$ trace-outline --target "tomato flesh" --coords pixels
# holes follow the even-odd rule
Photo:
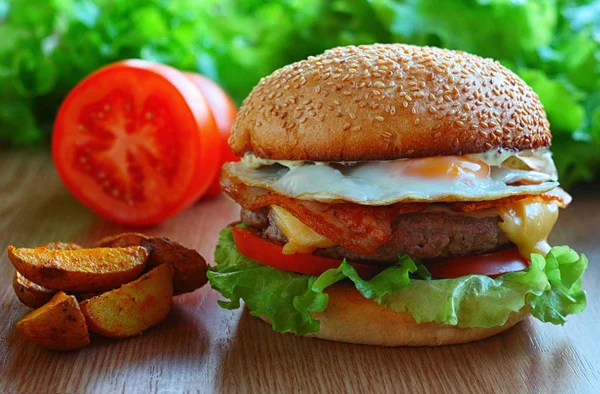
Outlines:
[[[211,80],[199,74],[189,72],[184,74],[196,85],[206,100],[210,108],[221,136],[220,149],[221,153],[220,166],[227,162],[238,161],[241,159],[234,154],[228,142],[233,124],[237,113],[237,107],[231,98],[221,87]],[[219,181],[218,175],[203,196],[203,198],[209,198],[220,194],[221,190]]]
[[[513,247],[489,254],[473,256],[468,256],[446,259],[442,259],[423,262],[434,278],[456,278],[472,274],[477,274],[495,277],[510,272],[514,272],[523,270],[529,267],[529,262],[521,256],[517,248]]]
[[[310,254],[300,254],[286,255],[282,253],[283,246],[266,240],[254,231],[248,229],[233,227],[233,238],[238,251],[247,258],[265,265],[278,269],[305,274],[316,276],[320,275],[329,269],[338,268],[342,262],[338,260],[330,259]],[[382,267],[351,263],[361,278],[371,278],[381,272],[385,267]]]
[[[52,143],[53,157],[59,175],[69,190],[84,204],[109,220],[128,225],[149,225],[157,223],[179,212],[191,204],[208,189],[217,176],[221,151],[213,149],[220,143],[219,133],[207,103],[196,87],[192,85],[184,74],[170,67],[143,61],[124,61],[107,66],[86,78],[71,91],[61,106],[55,124]]]

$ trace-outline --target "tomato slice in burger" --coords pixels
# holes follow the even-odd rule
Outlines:
[[[67,187],[83,204],[111,221],[128,225],[149,225],[157,223],[179,212],[194,202],[210,187],[217,175],[220,158],[220,135],[208,105],[199,90],[182,72],[170,67],[140,60],[129,60],[110,65],[97,71],[82,81],[68,95],[57,114],[52,141],[53,158],[59,175]]]
[[[317,276],[329,269],[340,267],[341,261],[322,257],[311,254],[300,254],[286,255],[282,253],[283,246],[266,240],[254,231],[248,229],[233,227],[233,238],[238,251],[246,257],[252,260],[271,267],[282,270]],[[373,266],[361,264],[351,263],[361,278],[366,279],[372,278],[383,270],[383,267]]]
[[[430,272],[433,278],[455,278],[468,275],[475,274],[485,275],[495,277],[510,272],[514,272],[523,270],[529,267],[529,263],[526,259],[522,257],[517,248],[513,247],[508,249],[489,254],[428,261],[422,262]]]
[[[220,146],[221,156],[219,167],[228,162],[241,160],[233,152],[228,142],[233,124],[237,113],[237,107],[229,95],[217,84],[211,80],[199,74],[188,72],[184,74],[196,85],[206,100],[211,110],[221,137]],[[213,197],[217,195],[222,191],[219,182],[219,177],[217,176],[209,188],[203,195],[203,197]]]

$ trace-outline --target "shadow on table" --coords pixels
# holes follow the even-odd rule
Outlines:
[[[250,315],[246,309],[241,317],[235,338],[225,353],[221,367],[217,375],[216,389],[220,392],[244,392],[250,386],[258,392],[323,392],[334,387],[339,391],[369,392],[374,390],[419,392],[425,390],[437,392],[449,391],[470,391],[474,387],[485,392],[508,390],[514,392],[537,391],[550,387],[556,392],[564,392],[562,385],[569,389],[568,364],[574,364],[574,353],[567,341],[554,341],[551,348],[543,349],[531,320],[524,321],[506,332],[489,339],[469,344],[440,347],[387,348],[339,343],[272,332],[270,326]]]
[[[0,391],[15,391],[24,387],[41,388],[48,392],[78,391],[97,392],[130,390],[137,392],[147,392],[156,391],[157,387],[180,387],[185,380],[180,377],[200,369],[205,362],[210,344],[210,335],[203,321],[202,313],[193,313],[189,309],[196,309],[197,301],[186,305],[178,302],[163,322],[137,337],[120,340],[107,339],[92,334],[92,344],[74,352],[59,352],[43,349],[27,341],[13,329],[8,338],[10,351],[15,353],[2,368],[7,375],[0,387]],[[44,370],[33,371],[42,365]]]

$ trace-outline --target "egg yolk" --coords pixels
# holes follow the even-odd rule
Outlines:
[[[402,173],[410,176],[432,178],[455,179],[467,177],[486,178],[490,176],[490,167],[482,161],[472,158],[457,156],[438,156],[438,157],[411,159],[403,163]]]

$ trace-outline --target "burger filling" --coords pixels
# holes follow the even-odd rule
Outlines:
[[[277,331],[301,334],[318,331],[318,321],[311,314],[323,311],[327,305],[326,288],[341,280],[350,280],[363,296],[397,311],[410,313],[418,323],[433,322],[470,327],[491,327],[504,324],[510,314],[527,306],[539,320],[560,324],[566,322],[565,315],[582,311],[586,303],[580,280],[588,260],[566,247],[550,248],[547,239],[557,219],[559,207],[567,206],[571,197],[556,187],[554,166],[547,151],[514,153],[500,152],[489,154],[370,163],[326,163],[272,162],[247,156],[243,162],[226,164],[221,180],[225,192],[242,206],[241,228],[223,230],[215,257],[217,264],[209,273],[212,286],[230,300],[221,305],[235,309],[242,298],[254,314],[269,318]]]
[[[498,226],[501,217],[480,217],[473,215],[462,215],[440,212],[414,212],[393,217],[391,223],[392,233],[390,239],[370,254],[362,254],[338,245],[314,232],[301,244],[297,240],[290,242],[286,233],[294,237],[287,224],[281,217],[281,211],[288,212],[279,207],[273,206],[256,211],[242,210],[241,219],[247,226],[260,232],[265,239],[285,246],[282,253],[307,252],[334,259],[389,265],[397,263],[397,256],[406,254],[421,260],[485,254],[508,247],[512,244]]]

